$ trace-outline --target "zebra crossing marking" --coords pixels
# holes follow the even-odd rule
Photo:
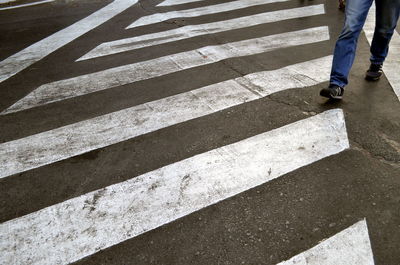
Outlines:
[[[101,250],[120,243],[225,199],[272,180],[292,171],[349,148],[344,116],[342,110],[334,109],[262,134],[177,162],[126,181],[103,188],[46,208],[19,218],[0,224],[0,253],[2,253],[2,264],[41,264],[67,264],[93,254]]]
[[[399,62],[400,54],[400,34],[395,30],[391,40],[390,45],[389,53],[383,65],[383,71],[393,89],[399,100],[400,100],[400,60]],[[371,45],[374,33],[375,27],[375,16],[376,10],[375,6],[372,6],[369,13],[365,24],[363,29],[366,35],[368,41]]]
[[[13,9],[26,7],[30,6],[39,5],[47,3],[53,2],[56,0],[41,0],[43,1],[39,1],[31,3],[22,4],[14,6],[5,7],[1,7],[0,10],[0,11],[4,10],[8,10]],[[0,3],[2,3],[1,1]]]
[[[224,3],[190,9],[175,11],[168,12],[164,13],[158,13],[142,17],[137,20],[128,26],[127,29],[128,29],[140,26],[148,25],[165,21],[170,19],[177,18],[194,17],[213,14],[224,12],[237,10],[245,8],[267,4],[274,3],[291,1],[289,0],[240,0]]]
[[[140,48],[171,42],[208,34],[218,33],[231,30],[238,29],[269,23],[298,18],[320,15],[325,13],[324,6],[322,3],[321,5],[317,5],[269,12],[216,22],[203,24],[186,26],[166,31],[129,38],[103,43],[98,46],[77,60],[80,61],[99,57],[134,50]]]
[[[85,18],[73,24],[66,28],[61,30],[46,38],[41,40],[0,62],[0,83],[42,59],[51,53],[62,47],[98,26],[137,3],[139,0],[114,0],[113,2]]]
[[[327,80],[331,58],[331,56],[289,66],[276,70],[256,73],[204,87],[184,93],[143,104],[55,129],[16,140],[0,144],[0,178],[2,178],[62,160],[129,139],[169,126],[203,116],[287,89],[312,86]]]
[[[329,30],[327,26],[323,26],[302,30],[283,33],[219,45],[207,46],[198,49],[156,58],[150,60],[117,67],[93,73],[75,77],[42,85],[7,109],[1,113],[2,115],[27,109],[46,104],[99,91],[164,75],[184,70],[217,62],[226,59],[243,56],[247,56],[275,50],[282,48],[315,43],[329,40]]]
[[[327,239],[316,246],[294,257],[287,261],[282,262],[276,265],[347,265],[351,264],[368,265],[374,265],[374,261],[373,254],[369,237],[367,224],[365,219],[358,222],[350,227]]]
[[[164,1],[158,4],[157,6],[168,6],[184,4],[196,2],[201,2],[205,0],[167,0],[165,1]]]

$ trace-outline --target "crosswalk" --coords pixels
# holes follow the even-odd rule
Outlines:
[[[137,0],[117,0],[87,17],[56,33],[30,46],[0,62],[0,82],[4,81],[42,59],[51,53],[100,25],[138,2]]]
[[[185,39],[203,35],[216,33],[243,28],[269,23],[292,19],[312,16],[324,14],[324,5],[313,5],[315,6],[310,6],[262,13],[255,15],[248,16],[227,20],[197,25],[186,26],[171,30],[151,34],[143,35],[136,37],[119,40],[101,44],[93,50],[82,57],[78,61],[124,52],[132,50]]]
[[[280,263],[276,265],[296,265],[319,264],[333,265],[338,264],[353,264],[374,265],[373,255],[371,251],[371,247],[369,238],[367,225],[365,220],[363,220],[346,229],[334,236],[319,244],[313,248],[294,257],[287,261]]]
[[[157,5],[158,6],[166,6],[177,5],[190,3],[204,1],[202,0],[167,0],[165,1],[164,1]]]
[[[222,147],[156,170],[127,181],[104,188],[17,219],[4,223],[0,227],[3,242],[12,243],[3,245],[3,250],[6,254],[6,263],[18,262],[23,264],[31,260],[35,264],[67,264],[138,235],[191,213],[202,208],[274,179],[297,168],[342,151],[349,147],[343,113],[339,110],[333,110],[242,141],[231,145]],[[287,140],[294,136],[301,138],[301,141],[291,142]],[[42,242],[41,238],[47,238],[48,245]],[[49,230],[55,233],[48,234]]]
[[[282,68],[277,70],[250,74],[245,76],[204,87],[184,93],[139,105],[130,108],[34,135],[24,138],[0,144],[0,155],[1,159],[0,178],[52,163],[120,142],[160,129],[203,116],[247,102],[261,98],[286,89],[300,88],[315,85],[326,80],[329,72],[329,64],[331,55],[323,58]],[[311,70],[311,74],[307,74]]]
[[[251,55],[270,51],[287,47],[295,46],[324,41],[329,40],[329,34],[328,27],[317,27],[308,29],[285,33],[277,34],[259,38],[212,46],[208,46],[194,50],[166,56],[142,62],[117,67],[101,71],[47,84],[41,86],[6,110],[4,113],[8,113],[28,109],[33,107],[87,94],[139,81],[153,78],[188,69],[213,63],[230,58]]]
[[[177,11],[173,11],[164,13],[159,13],[142,17],[137,20],[128,26],[127,29],[130,29],[136,27],[149,25],[169,20],[169,19],[190,17],[194,17],[208,15],[237,10],[245,8],[251,7],[280,2],[286,2],[289,0],[238,0],[234,1],[225,3],[210,5],[203,7],[196,8]]]
[[[2,7],[0,7],[0,11],[14,9],[28,7],[32,6],[45,4],[48,3],[54,2],[56,0],[40,0],[42,1],[37,1],[30,3],[22,4],[14,6]],[[3,0],[5,1],[0,1],[0,4],[5,3],[15,2],[17,0]]]
[[[0,224],[0,264],[68,264],[76,262],[165,225],[258,186],[265,185],[287,174],[347,150],[350,146],[346,128],[345,115],[341,109],[336,108],[313,114],[308,117],[227,145],[222,145],[139,175],[133,175],[127,180],[87,192],[73,191],[69,199],[59,202],[47,202],[46,207],[13,217]],[[140,137],[161,130],[167,131],[173,126],[203,119],[219,112],[237,108],[287,90],[305,89],[328,81],[332,56],[327,52],[326,56],[295,63],[287,62],[284,67],[271,70],[261,70],[209,85],[195,88],[188,91],[34,134],[0,144],[0,180],[4,183],[18,177],[29,181],[29,174],[39,174],[37,169],[55,166],[61,161],[69,161],[81,155]],[[310,21],[305,28],[211,45],[103,70],[42,84],[0,114],[9,115],[83,96],[142,81],[147,82],[169,74],[182,74],[191,69],[241,57],[260,55],[305,45],[321,45],[330,39],[329,25],[313,25]],[[221,13],[285,2],[290,0],[239,0],[224,3],[209,4],[199,7],[146,15],[132,22],[126,29],[133,29],[146,26],[150,29],[154,24],[177,18],[215,16],[217,21],[204,23],[100,43],[93,49],[82,55],[77,61],[95,61],[101,57],[109,57],[145,47],[155,49],[163,44],[186,40],[198,36],[205,36],[288,20],[300,20],[325,15],[324,4],[311,4],[306,7],[293,7],[225,20],[220,20]],[[128,1],[116,0],[94,14],[0,62],[0,82],[10,78],[54,51],[136,4],[136,0]],[[374,264],[366,220],[362,220],[310,249],[286,261],[282,261],[279,265],[300,264],[342,265],[349,264]],[[165,0],[156,6],[170,6],[194,3],[201,5],[205,0]]]

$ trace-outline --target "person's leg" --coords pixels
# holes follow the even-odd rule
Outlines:
[[[370,60],[372,64],[383,64],[384,61],[388,53],[389,47],[389,43],[396,27],[399,18],[400,8],[400,0],[375,0],[376,10],[376,25],[374,35],[371,46],[371,56]]]
[[[348,84],[348,75],[354,61],[358,38],[366,19],[369,9],[372,4],[373,0],[348,0],[346,3],[346,8],[345,12],[346,16],[344,27],[336,43],[333,60],[330,80],[330,84],[338,86],[342,88]],[[387,0],[390,1],[394,0]]]

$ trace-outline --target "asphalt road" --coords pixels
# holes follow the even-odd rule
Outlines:
[[[400,96],[395,93],[400,81],[392,74],[400,71],[400,63],[395,59],[379,82],[364,81],[364,74],[369,65],[369,45],[364,32],[360,36],[356,60],[342,101],[329,101],[319,96],[319,90],[328,84],[332,51],[344,18],[335,1],[267,0],[216,0],[116,1],[57,0],[39,4],[35,1],[20,1],[0,5],[0,240],[1,264],[308,264],[400,265]],[[400,55],[399,46],[392,45],[391,56]],[[393,41],[400,41],[397,31]]]

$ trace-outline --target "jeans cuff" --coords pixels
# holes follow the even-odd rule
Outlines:
[[[370,59],[371,64],[374,64],[383,65],[383,62],[385,61],[379,61]]]
[[[346,84],[334,81],[331,81],[329,84],[329,86],[334,85],[338,86],[342,88],[343,88],[347,85]]]

